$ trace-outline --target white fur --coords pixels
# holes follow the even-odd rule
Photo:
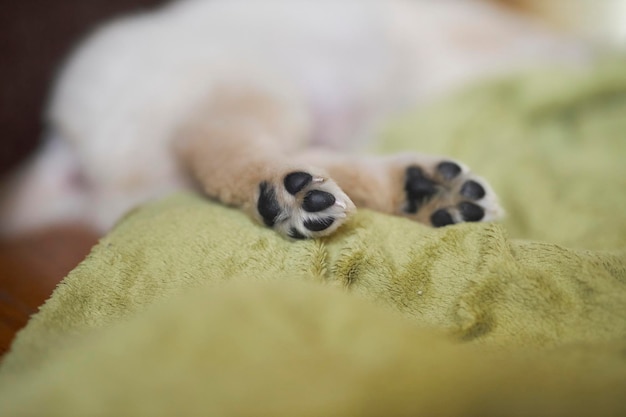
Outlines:
[[[533,23],[476,0],[426,0],[246,1],[240,0],[222,1],[184,0],[152,12],[119,19],[98,30],[78,48],[65,67],[54,88],[47,115],[51,128],[65,141],[87,187],[78,200],[67,199],[68,209],[45,215],[46,205],[36,203],[36,186],[28,185],[33,193],[23,200],[16,196],[3,209],[3,229],[36,227],[48,221],[75,216],[105,230],[132,205],[187,185],[170,147],[181,122],[221,83],[246,81],[290,98],[314,126],[312,141],[339,148],[351,147],[376,133],[376,127],[389,113],[443,93],[472,79],[540,63],[577,61],[583,54],[578,43],[562,39]],[[20,181],[33,185],[50,174],[33,170]],[[47,199],[66,199],[68,188]],[[41,207],[40,214],[22,208],[27,205]]]

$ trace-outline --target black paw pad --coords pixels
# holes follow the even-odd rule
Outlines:
[[[324,191],[316,190],[312,190],[307,193],[303,200],[303,209],[308,212],[317,212],[325,209],[333,205],[336,200],[334,196],[330,193]]]
[[[324,230],[331,226],[334,221],[334,218],[330,217],[326,217],[324,218],[312,220],[307,220],[303,223],[306,228],[312,231],[319,231]]]
[[[290,194],[294,195],[301,190],[312,181],[312,176],[305,172],[293,172],[285,176],[284,180],[284,184],[285,188]]]
[[[447,210],[443,209],[439,209],[432,214],[430,218],[431,224],[435,227],[442,227],[447,225],[454,224],[454,221],[451,215]]]
[[[462,170],[460,166],[453,162],[442,162],[437,166],[437,170],[440,174],[445,180],[450,180],[454,178],[460,174]]]
[[[465,197],[473,200],[477,200],[483,198],[486,194],[485,190],[482,185],[475,181],[471,180],[465,182],[461,188],[460,194]]]
[[[306,236],[305,236],[299,232],[296,228],[291,228],[288,233],[289,237],[300,240],[305,239],[306,239]]]
[[[281,209],[277,200],[274,188],[266,182],[261,182],[259,186],[260,190],[260,195],[257,204],[257,209],[262,217],[265,224],[270,227],[274,225],[276,218],[280,213]]]
[[[464,220],[469,222],[473,222],[480,221],[484,217],[485,213],[483,208],[473,203],[469,202],[461,202],[457,206]]]
[[[406,211],[410,213],[416,213],[420,204],[431,197],[437,192],[437,188],[435,182],[425,176],[420,168],[414,166],[407,168],[406,173],[405,191],[407,194],[408,204]]]

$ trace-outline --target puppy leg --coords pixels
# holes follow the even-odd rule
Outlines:
[[[391,214],[407,217],[422,223],[438,227],[461,222],[492,221],[502,217],[503,213],[495,193],[486,181],[472,173],[466,165],[448,158],[414,153],[378,157],[342,155],[330,152],[309,150],[299,154],[298,159],[325,168],[354,202],[357,207],[363,207]]]
[[[310,164],[294,162],[289,156],[289,151],[297,149],[308,133],[307,121],[299,115],[297,105],[261,91],[237,87],[215,92],[196,115],[187,122],[176,139],[176,149],[182,163],[197,180],[206,194],[226,204],[241,208],[258,221],[274,229],[283,235],[295,238],[310,238],[328,235],[337,229],[354,209],[354,204],[325,171]]]

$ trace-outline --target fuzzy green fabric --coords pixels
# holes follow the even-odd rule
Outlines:
[[[481,416],[522,415],[626,415],[626,163],[626,64],[614,63],[583,71],[546,73],[484,84],[395,122],[387,133],[383,151],[411,149],[451,155],[469,164],[492,182],[509,214],[501,224],[462,224],[435,230],[405,219],[362,210],[333,236],[315,241],[288,242],[237,211],[187,193],[132,211],[57,288],[52,296],[19,335],[0,369],[0,414],[4,416],[164,415],[373,416],[402,415]]]

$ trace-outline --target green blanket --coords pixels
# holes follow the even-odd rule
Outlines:
[[[450,155],[464,161],[491,181],[509,215],[501,224],[462,224],[435,230],[404,219],[362,210],[332,237],[314,241],[288,242],[237,211],[187,193],[145,206],[129,214],[57,288],[52,296],[19,335],[0,369],[0,416],[186,415],[253,416],[379,416],[626,415],[626,82],[626,64],[614,63],[587,70],[538,74],[487,83],[394,122],[385,137],[383,152],[410,149]]]

